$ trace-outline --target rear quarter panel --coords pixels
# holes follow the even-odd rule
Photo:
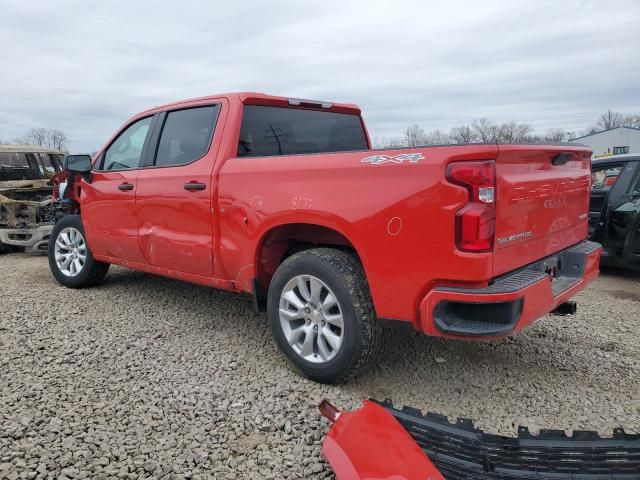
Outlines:
[[[354,246],[364,266],[378,317],[417,321],[419,302],[426,291],[439,284],[456,285],[484,285],[492,276],[492,254],[468,254],[455,250],[454,229],[455,213],[467,200],[467,191],[444,181],[446,164],[452,160],[496,159],[497,149],[496,145],[475,145],[471,146],[415,148],[381,151],[365,151],[329,154],[231,158],[222,166],[219,177],[220,239],[220,267],[228,278],[235,279],[240,289],[250,292],[252,279],[257,275],[256,252],[262,239],[273,227],[291,223],[315,224],[331,228],[343,234]],[[367,157],[384,154],[391,156],[419,152],[423,158],[416,162],[388,162],[377,164],[361,162]]]

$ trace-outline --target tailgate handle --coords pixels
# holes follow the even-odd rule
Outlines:
[[[555,156],[552,160],[552,165],[557,166],[563,165],[567,163],[572,158],[573,154],[574,153],[567,152],[562,152]]]

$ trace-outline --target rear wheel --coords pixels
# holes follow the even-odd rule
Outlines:
[[[297,253],[283,262],[274,275],[269,290],[267,307],[273,335],[280,349],[294,365],[312,380],[327,383],[344,381],[360,373],[369,365],[380,339],[380,328],[376,321],[367,283],[362,267],[357,259],[351,254],[338,250],[326,248],[318,248]]]
[[[109,268],[109,264],[97,261],[93,257],[85,238],[84,231],[80,216],[76,215],[69,215],[61,219],[53,228],[48,247],[48,256],[51,272],[58,282],[70,288],[80,288],[99,284],[104,280]]]

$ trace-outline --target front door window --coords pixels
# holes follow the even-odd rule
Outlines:
[[[124,131],[119,136],[107,149],[104,158],[102,170],[122,170],[140,167],[143,148],[152,121],[152,117],[146,117],[132,124]]]

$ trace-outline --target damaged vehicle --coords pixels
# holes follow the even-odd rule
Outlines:
[[[374,400],[365,401],[360,410],[342,412],[325,399],[319,406],[319,410],[332,424],[323,444],[322,451],[332,467],[337,480],[543,480],[636,480],[640,478],[640,434],[630,434],[617,427],[610,437],[602,437],[593,431],[573,431],[571,437],[561,430],[542,429],[536,436],[525,427],[519,427],[517,438],[486,433],[475,427],[471,420],[460,418],[451,423],[445,416],[433,413],[422,414],[420,410],[407,407],[397,410],[389,400],[382,402]]]
[[[33,253],[46,253],[49,238],[56,218],[51,181],[54,176],[62,172],[63,166],[64,152],[48,148],[29,145],[0,145],[0,253],[12,251],[25,251]]]
[[[592,166],[592,176],[589,215],[589,229],[590,239],[603,245],[601,265],[640,271],[640,154],[624,154],[594,160]]]
[[[94,157],[76,156],[73,167],[67,157],[69,176],[60,203],[75,198],[77,209],[56,222],[49,246],[49,266],[56,281],[72,289],[93,286],[103,281],[111,264],[251,296],[256,310],[267,313],[276,344],[291,363],[310,379],[327,383],[346,381],[363,371],[376,358],[383,325],[393,324],[440,338],[488,341],[509,336],[550,312],[561,315],[576,313],[574,296],[597,277],[601,245],[587,240],[591,149],[575,144],[473,144],[373,150],[360,109],[355,105],[239,92],[176,102],[144,111],[127,121]]]

